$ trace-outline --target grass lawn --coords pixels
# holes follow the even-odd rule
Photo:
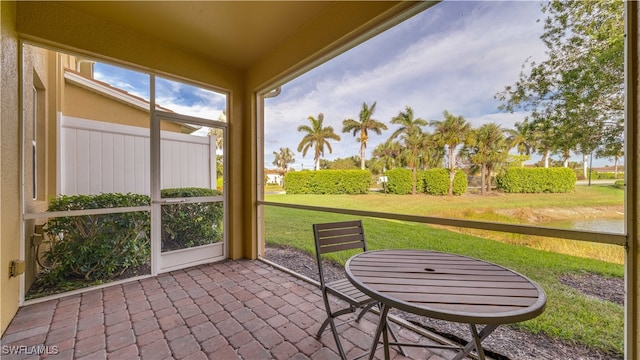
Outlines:
[[[264,196],[267,201],[372,211],[496,222],[540,225],[539,221],[554,221],[569,220],[571,215],[581,218],[589,217],[600,219],[604,218],[621,219],[624,205],[624,191],[609,185],[593,185],[591,186],[577,186],[574,192],[563,194],[507,194],[495,192],[487,196],[470,193],[461,196],[397,195],[370,193],[366,195],[301,195],[271,194]],[[624,260],[624,250],[621,246],[583,242],[571,240],[548,238],[469,229],[448,229],[517,245],[525,245],[537,249],[602,260],[622,264]]]
[[[396,195],[373,192],[366,195],[305,195],[271,194],[264,197],[268,201],[354,209],[420,215],[458,217],[464,217],[464,210],[486,210],[526,208],[556,208],[589,207],[622,206],[624,201],[624,191],[609,185],[593,185],[589,186],[577,186],[573,192],[560,194],[506,194],[498,192],[485,196],[473,193],[468,193],[460,196],[400,195]]]
[[[619,354],[623,354],[623,308],[618,305],[586,296],[558,281],[561,276],[591,273],[623,278],[623,266],[614,263],[538,250],[523,246],[499,242],[471,235],[436,228],[427,225],[369,218],[364,218],[364,223],[369,249],[396,248],[421,248],[460,254],[479,258],[505,266],[519,272],[537,282],[546,292],[548,299],[546,311],[537,318],[523,323],[512,325],[534,333],[542,332],[553,338],[580,343],[592,348]],[[436,215],[449,211],[445,207],[461,209],[481,205],[491,206],[495,208],[514,206],[521,201],[520,206],[538,207],[617,206],[622,202],[622,192],[613,188],[592,186],[589,190],[579,186],[574,194],[537,194],[495,195],[489,200],[474,195],[457,197],[397,196],[378,194],[356,196],[270,195],[265,200],[315,205],[426,215]],[[314,247],[311,225],[315,223],[346,220],[354,217],[337,214],[298,210],[266,206],[265,211],[265,231],[267,244],[292,246],[314,254]],[[349,256],[334,259],[342,265]]]

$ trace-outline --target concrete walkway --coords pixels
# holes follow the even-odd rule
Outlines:
[[[315,333],[326,316],[319,288],[260,261],[240,260],[204,265],[123,284],[103,288],[22,307],[2,337],[1,355],[2,359],[216,359],[338,359],[332,335],[327,330],[320,339],[315,338]],[[353,322],[341,328],[343,345],[349,359],[362,354],[370,347],[377,320],[376,314],[368,313],[360,323]],[[410,358],[436,360],[452,357],[452,352],[419,348],[406,348]],[[426,340],[413,332],[404,328],[399,330],[400,340],[414,342]],[[405,358],[391,349],[392,358],[399,359]],[[383,357],[380,349],[376,354],[377,359]]]

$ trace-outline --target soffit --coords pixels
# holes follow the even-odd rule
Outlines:
[[[218,63],[238,68],[248,68],[277,48],[279,44],[297,32],[333,4],[328,1],[305,1],[301,2],[287,1],[144,1],[137,2],[125,1],[64,1],[57,3],[63,6],[172,45],[192,53],[201,55]]]

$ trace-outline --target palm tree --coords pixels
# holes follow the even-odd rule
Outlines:
[[[391,135],[390,139],[395,139],[403,133],[412,133],[416,128],[422,131],[422,126],[427,126],[428,122],[425,120],[420,118],[414,119],[414,115],[412,107],[406,106],[404,112],[400,111],[398,115],[391,119],[392,124],[400,125],[400,127]]]
[[[507,138],[510,148],[515,148],[519,155],[530,155],[535,150],[536,144],[536,134],[531,123],[526,120],[524,122],[515,122],[515,129],[508,129],[504,131],[508,134]]]
[[[372,155],[377,158],[383,163],[383,167],[387,169],[391,169],[397,166],[397,160],[401,152],[402,148],[401,144],[397,141],[389,139],[383,143],[379,144],[373,151]]]
[[[353,132],[353,136],[356,136],[359,132],[361,136],[356,139],[360,144],[360,149],[361,169],[365,170],[365,152],[368,140],[368,129],[379,135],[381,134],[382,130],[386,130],[387,126],[383,123],[377,120],[371,118],[371,117],[375,111],[376,101],[369,107],[364,101],[359,116],[359,120],[349,119],[343,120],[343,126],[342,133]]]
[[[429,150],[433,145],[431,139],[431,135],[423,131],[419,128],[414,128],[411,133],[403,133],[401,137],[404,147],[400,155],[401,158],[412,171],[413,175],[412,194],[416,195],[417,187],[417,168],[425,168],[429,161],[430,155]]]
[[[470,124],[461,116],[455,116],[446,111],[443,112],[444,120],[435,120],[430,122],[430,125],[435,127],[433,137],[436,144],[447,148],[447,156],[449,168],[449,185],[448,194],[453,196],[453,183],[455,175],[456,161],[456,150],[459,145],[463,143],[471,129]]]
[[[338,141],[340,140],[340,136],[336,134],[331,126],[323,127],[324,115],[320,112],[317,119],[310,115],[307,119],[311,122],[311,126],[307,125],[301,125],[296,129],[300,132],[307,132],[297,147],[297,151],[301,151],[304,157],[310,148],[314,147],[314,158],[315,170],[319,169],[319,165],[320,158],[324,153],[325,145],[330,153],[332,153],[332,147],[328,140],[331,139]]]
[[[274,158],[273,165],[277,167],[278,173],[283,179],[288,169],[288,165],[294,163],[295,159],[293,151],[289,147],[285,148],[280,148],[279,152],[273,152]]]
[[[420,161],[420,155],[425,147],[422,146],[426,143],[426,138],[421,127],[429,124],[426,120],[419,118],[414,118],[412,107],[406,106],[405,111],[400,111],[398,115],[391,119],[391,123],[401,126],[391,136],[389,140],[395,139],[399,137],[403,143],[404,149],[402,156],[406,161],[408,167],[413,171],[413,176],[412,195],[416,193],[417,168]]]
[[[556,138],[557,137],[556,132],[555,125],[548,119],[543,119],[533,123],[535,124],[533,126],[534,135],[533,135],[536,142],[536,146],[535,150],[542,155],[541,161],[544,165],[545,169],[549,167],[549,162],[551,154],[555,146]]]
[[[491,192],[491,185],[492,171],[494,170],[507,159],[508,155],[509,145],[500,126],[495,123],[488,123],[473,131],[469,135],[462,150],[462,154],[470,160],[472,164],[480,168],[481,172],[481,195]]]
[[[208,132],[208,136],[215,136],[216,149],[223,149],[224,141],[224,130],[221,128],[210,128]]]

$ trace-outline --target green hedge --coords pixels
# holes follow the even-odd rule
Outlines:
[[[66,279],[81,278],[85,280],[108,280],[120,275],[128,268],[142,265],[148,263],[150,258],[150,218],[147,210],[122,213],[61,217],[50,219],[43,228],[48,236],[48,250],[43,254],[48,265],[45,282],[58,282]],[[222,240],[223,211],[222,202],[213,203],[181,203],[162,206],[162,251],[172,250],[218,242]],[[148,195],[109,193],[105,194],[89,195],[60,196],[49,203],[48,211],[62,211],[143,206],[150,206],[150,199]],[[179,189],[163,189],[161,193],[162,198],[215,196],[222,194],[218,191],[202,188],[183,188]]]
[[[417,177],[416,190],[419,193],[424,193],[432,195],[447,195],[449,186],[449,173],[447,169],[439,168],[418,171],[416,177]],[[384,172],[388,180],[385,188],[388,193],[401,195],[410,194],[412,190],[413,178],[412,170],[403,168],[397,168]],[[454,195],[460,195],[466,192],[468,184],[466,174],[461,170],[457,170],[454,179],[454,185],[453,189]]]
[[[431,195],[448,195],[449,183],[449,169],[438,168],[436,169],[430,169],[418,172],[418,191]],[[454,176],[453,189],[453,195],[461,195],[465,193],[467,189],[468,183],[466,174],[461,170],[457,170]]]
[[[614,188],[615,187],[619,189],[624,189],[625,187],[625,180],[616,180],[614,184]]]
[[[365,194],[369,191],[372,181],[372,174],[367,170],[321,170],[317,171],[310,171],[288,172],[285,176],[284,183],[285,190],[287,194]]]
[[[169,251],[214,243],[222,241],[223,231],[223,202],[210,202],[208,203],[190,203],[166,205],[162,206],[162,251]],[[161,198],[221,196],[220,191],[204,188],[176,188],[161,190]]]
[[[49,249],[43,254],[49,266],[47,274],[50,282],[71,278],[82,278],[86,280],[110,279],[119,275],[127,268],[144,264],[149,261],[150,249],[149,245],[150,233],[149,213],[145,211],[136,212],[52,218],[48,221],[44,229],[48,236]],[[82,195],[68,196],[62,195],[50,202],[48,211],[61,211],[124,207],[149,206],[149,196],[132,194],[100,194],[98,195]]]
[[[565,193],[574,190],[577,178],[573,170],[566,168],[508,168],[501,174],[496,177],[497,187],[505,192],[512,193]]]
[[[413,175],[412,170],[403,168],[397,168],[386,171],[384,175],[387,176],[386,190],[388,193],[401,195],[410,194],[412,191],[413,179]]]
[[[591,174],[591,178],[593,179],[608,180],[616,179],[615,172],[611,171],[612,172],[602,171],[597,171],[593,170]],[[624,172],[618,172],[618,176],[617,179],[623,179],[624,177]]]

